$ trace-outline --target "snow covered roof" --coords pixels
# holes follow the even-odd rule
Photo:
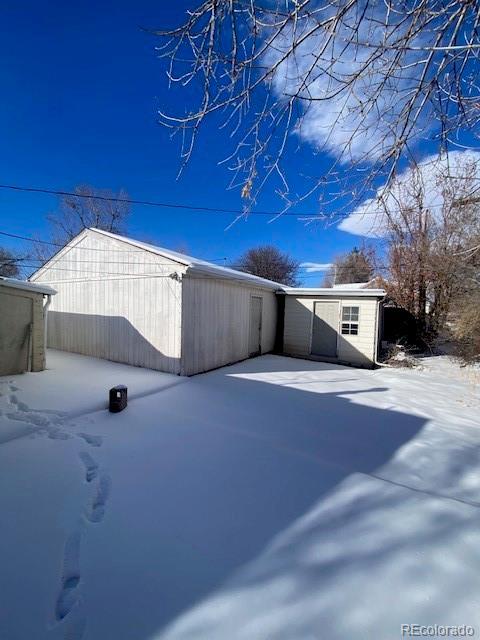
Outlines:
[[[371,282],[362,282],[358,283],[338,284],[334,284],[333,287],[335,289],[345,289],[349,290],[356,289],[363,289],[367,288],[370,283]]]
[[[304,296],[351,297],[376,297],[381,298],[385,296],[385,290],[381,289],[359,289],[351,288],[347,289],[339,288],[285,288],[279,293],[284,293],[285,295]]]
[[[55,289],[51,288],[50,286],[38,284],[0,276],[0,286],[4,286],[17,289],[24,290],[32,292],[39,293],[46,295],[54,295],[57,293]]]
[[[90,228],[90,230],[148,251],[175,261],[187,267],[187,272],[196,274],[223,278],[240,281],[247,281],[262,287],[274,290],[282,288],[281,284],[243,272],[217,265],[213,263],[196,258],[167,249],[95,228]]]

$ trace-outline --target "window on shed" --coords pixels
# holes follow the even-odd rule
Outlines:
[[[359,306],[344,306],[342,309],[342,318],[341,333],[344,335],[358,335],[359,325]]]

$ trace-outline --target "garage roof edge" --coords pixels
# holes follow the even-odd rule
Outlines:
[[[306,296],[322,296],[339,298],[342,297],[372,297],[381,298],[385,296],[385,290],[381,289],[345,289],[323,288],[290,288],[286,287],[277,292],[281,295]]]
[[[51,287],[46,285],[42,285],[38,284],[0,276],[0,286],[3,286],[12,288],[36,293],[40,293],[46,295],[54,295],[58,292]]]

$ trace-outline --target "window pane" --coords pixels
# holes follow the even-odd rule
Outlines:
[[[345,323],[343,323],[342,326],[342,334],[349,334],[349,324]]]
[[[357,306],[346,306],[342,308],[342,320],[345,321],[349,321],[353,320],[358,321],[359,313],[359,307]]]
[[[358,335],[358,325],[351,325],[350,328],[350,334],[353,335]]]

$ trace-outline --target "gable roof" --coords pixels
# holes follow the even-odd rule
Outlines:
[[[29,278],[34,280],[43,269],[47,268],[51,260],[58,259],[66,251],[74,248],[76,243],[88,232],[93,232],[113,239],[171,260],[185,267],[187,274],[198,275],[247,282],[253,285],[274,290],[280,289],[283,285],[254,275],[228,268],[219,266],[219,265],[168,249],[140,241],[124,236],[110,232],[95,228],[89,228],[83,230],[74,238],[61,249],[48,261],[34,273]]]
[[[0,276],[0,286],[8,287],[46,295],[54,295],[57,293],[55,289],[51,288],[50,286],[38,284]]]

